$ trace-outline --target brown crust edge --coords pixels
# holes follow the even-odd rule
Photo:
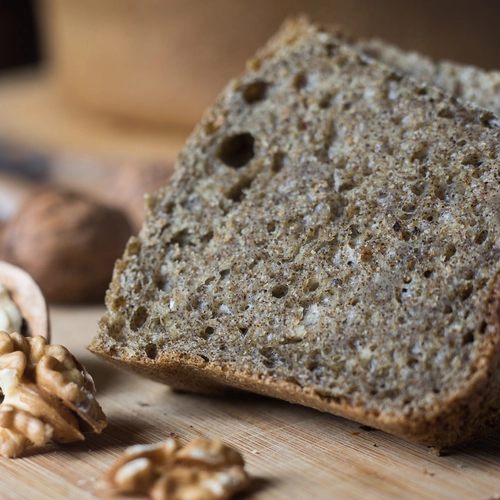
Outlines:
[[[500,425],[500,279],[497,279],[487,307],[486,330],[480,339],[482,352],[477,360],[473,377],[465,387],[458,389],[443,402],[426,411],[407,415],[400,413],[387,413],[367,409],[362,406],[354,406],[347,400],[337,400],[319,395],[290,382],[276,380],[271,377],[260,377],[243,372],[229,371],[206,362],[201,357],[186,354],[181,356],[164,356],[156,360],[139,358],[126,360],[114,357],[101,348],[103,344],[94,342],[89,348],[91,352],[121,367],[130,369],[178,390],[210,394],[222,394],[238,389],[276,398],[310,407],[374,427],[415,443],[441,448],[464,444],[491,432]]]

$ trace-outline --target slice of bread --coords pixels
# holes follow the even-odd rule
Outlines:
[[[107,301],[108,310],[90,349],[100,356],[183,390],[218,393],[233,388],[269,395],[352,419],[419,443],[440,447],[466,442],[492,430],[500,424],[500,184],[500,126],[491,113],[461,105],[435,87],[421,84],[354,50],[334,34],[300,20],[290,22],[248,63],[245,75],[231,82],[202,120],[178,157],[177,169],[168,187],[147,198],[147,218],[139,237],[131,239],[122,259],[117,262]]]
[[[370,39],[368,40],[352,40],[353,44],[365,53],[421,80],[435,84],[459,100],[493,111],[496,115],[500,115],[500,71],[486,71],[476,67],[448,61],[434,62],[429,58],[414,51],[404,51],[379,39]]]

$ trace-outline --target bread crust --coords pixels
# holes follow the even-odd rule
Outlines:
[[[497,280],[487,307],[486,324],[490,327],[482,340],[483,350],[475,373],[467,386],[457,391],[439,405],[425,411],[408,415],[394,412],[388,413],[370,410],[362,406],[355,406],[346,398],[336,402],[333,398],[321,396],[294,383],[275,380],[271,377],[258,377],[242,371],[227,371],[216,365],[206,362],[200,357],[186,354],[174,355],[164,355],[154,360],[130,357],[126,359],[114,357],[94,344],[89,348],[93,353],[114,364],[133,371],[170,386],[175,390],[213,395],[228,395],[238,390],[251,392],[307,406],[370,426],[419,444],[441,448],[465,444],[491,432],[500,425],[500,325],[500,279]]]

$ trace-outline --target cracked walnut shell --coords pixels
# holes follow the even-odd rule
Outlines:
[[[0,406],[0,455],[8,457],[17,457],[31,444],[43,445],[51,439],[62,444],[85,439],[83,433],[90,431],[100,433],[107,424],[106,418],[95,398],[95,387],[92,379],[85,369],[71,354],[66,348],[60,345],[48,345],[44,337],[25,338],[19,333],[9,334],[0,330],[0,385],[4,398]]]
[[[104,480],[120,493],[149,495],[153,500],[225,500],[246,488],[249,483],[248,474],[243,470],[244,462],[240,453],[218,440],[195,439],[183,448],[175,438],[169,438],[166,442],[153,445],[139,445],[128,448],[122,457],[105,476]]]

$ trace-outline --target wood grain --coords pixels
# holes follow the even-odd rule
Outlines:
[[[197,436],[222,439],[242,452],[253,480],[251,490],[241,498],[278,500],[299,499],[453,499],[488,500],[500,494],[500,433],[455,450],[443,457],[435,457],[424,447],[405,442],[384,433],[360,428],[358,424],[310,409],[251,395],[228,399],[218,399],[172,392],[165,386],[116,369],[96,358],[85,349],[97,329],[97,322],[103,311],[102,307],[79,308],[59,308],[51,308],[54,343],[66,344],[86,366],[95,379],[100,403],[109,417],[109,427],[99,436],[91,436],[83,443],[30,448],[23,458],[12,460],[1,458],[0,497],[7,500],[36,499],[110,499],[115,497],[100,487],[99,479],[126,447],[134,444],[158,442],[174,432],[183,443]]]

